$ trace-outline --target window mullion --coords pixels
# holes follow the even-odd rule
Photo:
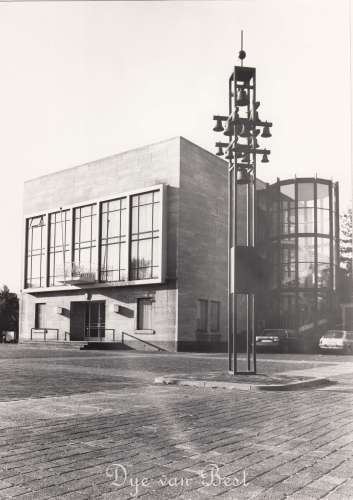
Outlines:
[[[130,278],[130,272],[131,243],[132,221],[132,208],[131,204],[132,196],[128,195],[126,199],[127,220],[126,221],[126,246],[127,244],[126,253],[126,280],[127,282]]]

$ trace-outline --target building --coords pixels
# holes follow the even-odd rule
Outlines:
[[[227,173],[225,161],[180,137],[169,140],[38,178],[25,183],[24,196],[24,250],[23,289],[20,314],[20,342],[31,340],[120,341],[124,331],[124,343],[150,348],[149,344],[170,350],[217,350],[226,348],[227,268]]]
[[[318,178],[296,178],[277,182],[258,193],[258,206],[262,227],[258,232],[258,244],[268,263],[268,274],[260,303],[262,311],[257,312],[262,315],[267,326],[274,328],[288,328],[297,332],[300,346],[308,351],[316,347],[321,334],[339,323],[339,310],[337,301],[339,250],[339,212],[338,183]]]
[[[179,137],[35,179],[26,183],[24,197],[24,250],[23,289],[20,314],[20,341],[40,340],[121,342],[123,331],[124,343],[143,349],[158,348],[172,350],[225,351],[227,347],[228,272],[227,253],[227,214],[228,208],[227,163],[183,138]],[[250,283],[255,292],[255,326],[258,333],[263,328],[290,328],[299,334],[301,347],[312,349],[322,331],[335,326],[337,309],[336,298],[338,254],[338,184],[323,179],[307,178],[278,181],[272,186],[257,180],[256,246],[240,253],[237,269],[239,282]],[[237,224],[238,241],[246,232],[246,214],[239,209]],[[245,320],[237,317],[237,325],[243,325]],[[239,191],[239,200],[245,194]]]

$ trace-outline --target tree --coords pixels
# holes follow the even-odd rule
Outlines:
[[[352,260],[353,256],[352,249],[352,209],[349,209],[346,213],[341,216],[340,227],[340,267],[345,270],[346,276],[348,279],[352,279]]]
[[[17,295],[14,293],[10,292],[9,288],[4,284],[0,291],[0,331],[13,331],[18,332],[19,305],[19,301]]]
[[[353,287],[352,264],[352,259],[353,255],[352,248],[352,209],[350,209],[340,217],[340,257],[339,262],[338,285],[338,299],[340,303],[348,303],[353,301]]]

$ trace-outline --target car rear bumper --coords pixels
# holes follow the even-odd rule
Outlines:
[[[280,343],[256,343],[256,348],[267,349],[275,348],[277,349],[281,347]]]
[[[321,350],[325,350],[342,351],[344,350],[344,347],[342,346],[331,346],[319,345],[319,347]]]

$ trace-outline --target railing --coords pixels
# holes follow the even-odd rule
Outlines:
[[[33,333],[39,333],[43,334],[44,338],[44,342],[48,341],[47,340],[47,336],[48,332],[56,332],[56,339],[58,342],[59,338],[59,329],[55,328],[31,328],[31,340],[33,340]],[[48,340],[52,340],[54,339],[50,339]]]
[[[87,284],[97,282],[97,275],[96,271],[92,271],[92,268],[96,268],[94,264],[79,264],[75,262],[68,263],[64,267],[62,264],[59,268],[59,272],[62,276],[62,278],[58,280],[63,283],[71,284],[78,283],[76,284],[85,283]]]
[[[106,332],[112,332],[112,337],[114,344],[115,342],[115,329],[111,328],[108,328],[108,329],[96,326],[89,326],[91,327],[86,327],[86,334],[85,339],[86,341],[90,339],[91,338],[97,339],[98,338],[100,342],[109,342],[109,340],[107,340]],[[92,332],[95,332],[96,330],[98,335],[92,335]]]
[[[164,351],[166,350],[156,345],[144,340],[137,337],[131,334],[125,332],[121,332],[121,342],[124,346],[124,337],[127,336],[132,338],[135,340],[139,341],[156,349],[159,351]]]

